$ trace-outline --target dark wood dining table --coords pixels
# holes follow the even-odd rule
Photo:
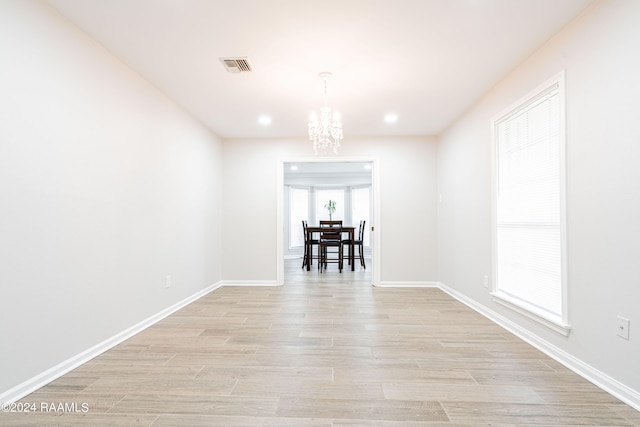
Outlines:
[[[349,226],[333,227],[314,225],[316,226],[307,226],[308,237],[307,248],[307,253],[311,254],[312,248],[311,242],[315,233],[319,234],[320,232],[330,230],[333,228],[340,228],[342,233],[348,234],[348,240],[350,241],[349,248],[349,260],[351,267],[351,271],[355,270],[354,254],[355,242],[355,226]],[[306,266],[308,272],[310,269],[310,262],[311,258],[310,256]]]

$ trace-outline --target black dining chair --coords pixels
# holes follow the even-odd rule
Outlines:
[[[342,273],[343,265],[343,255],[342,232],[341,226],[335,225],[330,226],[325,224],[324,227],[321,223],[321,228],[319,242],[319,269],[321,273],[326,270],[329,263],[338,263],[339,272]],[[328,250],[330,248],[337,248],[336,252]],[[337,255],[334,259],[331,255]]]
[[[319,223],[321,227],[326,227],[324,226],[333,227],[341,227],[343,223],[343,221],[341,220],[320,220]]]
[[[354,252],[357,247],[357,255],[361,265],[364,268],[366,268],[364,257],[364,247],[363,243],[365,228],[366,220],[361,220],[359,224],[358,233],[354,240]],[[343,239],[343,246],[350,247],[351,241],[348,239]],[[349,253],[344,254],[344,258],[348,259],[349,265],[351,258]],[[354,253],[354,260],[356,254]]]
[[[318,259],[319,255],[314,257],[313,247],[319,245],[319,239],[313,239],[312,233],[308,232],[308,225],[306,220],[302,220],[303,233],[304,245],[304,251],[302,267],[303,268],[307,267],[308,270],[310,265],[311,266],[314,258]]]

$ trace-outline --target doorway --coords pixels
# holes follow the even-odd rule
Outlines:
[[[338,203],[333,218],[343,220],[345,224],[356,225],[361,220],[366,220],[366,254],[369,261],[367,267],[371,284],[379,283],[379,265],[378,258],[379,240],[376,226],[379,216],[379,208],[378,163],[376,159],[357,159],[353,158],[337,160],[329,158],[324,158],[281,160],[278,166],[277,223],[277,285],[284,285],[286,277],[285,261],[289,268],[293,260],[302,261],[301,228],[300,218],[306,218],[309,224],[315,224],[329,214],[324,208],[325,198],[337,199]],[[350,268],[345,268],[342,274],[345,281],[349,280]]]

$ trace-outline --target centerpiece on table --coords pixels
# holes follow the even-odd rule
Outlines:
[[[327,209],[329,214],[329,220],[332,220],[332,214],[335,213],[336,207],[336,202],[332,200],[330,200],[324,205],[325,209]]]

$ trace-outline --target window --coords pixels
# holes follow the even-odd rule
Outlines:
[[[289,217],[290,219],[290,247],[302,247],[304,244],[304,239],[302,227],[302,220],[308,221],[309,207],[309,190],[305,188],[295,188],[291,187],[289,191],[290,209]]]
[[[353,188],[351,191],[351,203],[353,224],[357,226],[361,220],[366,221],[364,234],[363,237],[363,244],[366,248],[370,246],[370,233],[366,232],[370,229],[371,224],[370,219],[370,207],[371,203],[370,196],[370,187],[365,187],[361,188]]]
[[[289,231],[284,235],[288,243],[287,256],[296,256],[302,251],[304,244],[304,238],[301,223],[304,219],[311,225],[317,225],[320,220],[329,220],[329,214],[325,206],[328,200],[336,200],[336,210],[332,215],[333,220],[342,220],[344,224],[358,226],[360,220],[367,220],[367,227],[364,234],[364,246],[370,249],[370,238],[371,198],[371,186],[331,186],[321,187],[297,185],[286,185],[284,190],[287,195],[285,201],[287,205],[284,217],[284,226]]]
[[[564,198],[565,173],[564,158],[564,76],[561,74],[539,88],[493,122],[496,166],[495,170],[494,225],[494,294],[497,300],[539,321],[564,334],[568,334],[566,302],[566,288]]]
[[[316,189],[316,217],[318,221],[323,220],[329,220],[329,215],[328,211],[325,207],[326,203],[330,200],[336,201],[336,211],[330,216],[334,220],[345,220],[344,214],[345,202],[345,190],[341,188],[339,189]]]

